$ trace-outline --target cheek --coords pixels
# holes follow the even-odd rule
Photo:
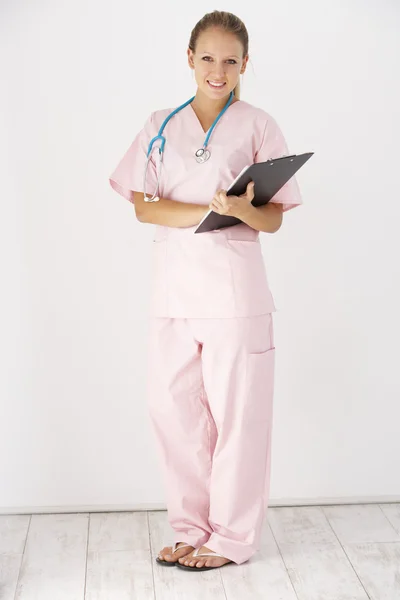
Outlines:
[[[231,65],[229,70],[229,74],[231,78],[234,78],[239,77],[240,73],[240,65]]]
[[[199,64],[196,69],[196,73],[198,77],[204,79],[205,76],[209,73],[210,69],[208,64],[204,62]]]

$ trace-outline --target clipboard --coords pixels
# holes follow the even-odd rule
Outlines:
[[[245,193],[247,186],[250,181],[254,181],[254,197],[252,204],[257,207],[267,204],[275,195],[289,180],[311,157],[314,153],[310,152],[299,155],[294,155],[284,156],[263,162],[253,164],[244,168],[233,182],[227,191],[227,195],[235,195],[239,196]],[[221,229],[241,223],[242,221],[236,217],[218,214],[211,209],[202,219],[194,233],[201,233]]]

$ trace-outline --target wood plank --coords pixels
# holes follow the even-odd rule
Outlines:
[[[14,600],[22,559],[22,555],[14,554],[9,555],[3,554],[0,557],[0,600]]]
[[[400,535],[396,531],[378,505],[366,504],[368,505],[342,505],[324,506],[322,509],[339,540],[342,544],[372,542],[400,542]]]
[[[305,543],[310,544],[337,544],[337,539],[329,524],[325,515],[320,507],[315,506],[311,507],[270,507],[268,510],[268,521],[279,546],[282,544],[301,544]]]
[[[15,597],[15,600],[83,600],[84,596],[86,555],[89,514],[80,514],[62,514],[36,515],[32,516]]]
[[[88,552],[132,551],[141,551],[150,552],[150,546],[147,513],[143,511],[131,512],[91,513],[90,518],[89,537]]]
[[[112,599],[125,600],[154,600],[153,579],[149,539],[148,522],[146,512],[94,513],[90,515],[86,591],[85,600],[108,600]]]
[[[400,599],[400,542],[389,543],[381,543],[347,544],[345,548],[350,560],[362,583],[372,600],[396,600]]]
[[[14,555],[12,554],[23,555],[28,530],[31,519],[31,515],[0,515],[0,554]]]
[[[381,504],[379,505],[382,511],[391,524],[400,536],[400,503],[388,503],[386,504]]]
[[[30,521],[31,519],[30,515],[0,515],[0,596],[1,600],[14,600],[20,569],[22,562],[24,548]]]
[[[400,596],[400,512],[399,505],[355,505],[323,507],[323,510],[340,541],[355,571],[371,599],[376,600],[397,600]]]
[[[320,507],[293,507],[288,508],[270,508],[268,515],[269,523],[280,550],[291,580],[299,600],[368,600],[368,596]]]
[[[297,600],[297,596],[267,521],[263,525],[262,540],[260,550],[247,562],[229,569],[225,566],[221,571],[221,575],[226,594],[227,600],[264,600],[268,599],[275,600]]]
[[[168,522],[166,511],[153,511],[149,513],[149,519],[151,550],[154,569],[154,581],[156,596],[156,600],[226,600],[225,594],[221,578],[221,573],[222,569],[193,573],[189,573],[176,567],[164,567],[157,564],[155,559],[159,551],[164,547],[173,543],[173,531]],[[236,568],[232,565],[226,565],[223,569]]]

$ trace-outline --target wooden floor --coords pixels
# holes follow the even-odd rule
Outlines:
[[[0,600],[262,600],[400,600],[400,503],[319,507],[269,508],[263,532],[262,549],[249,561],[241,565],[230,564],[220,569],[206,572],[187,572],[174,567],[169,568],[158,566],[154,559],[160,548],[170,543],[172,536],[165,512],[92,513],[0,516]]]

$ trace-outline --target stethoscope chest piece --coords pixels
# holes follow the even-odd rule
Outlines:
[[[202,148],[198,150],[197,150],[195,154],[196,160],[199,163],[203,163],[207,161],[210,157],[210,155],[211,155],[209,150]]]

